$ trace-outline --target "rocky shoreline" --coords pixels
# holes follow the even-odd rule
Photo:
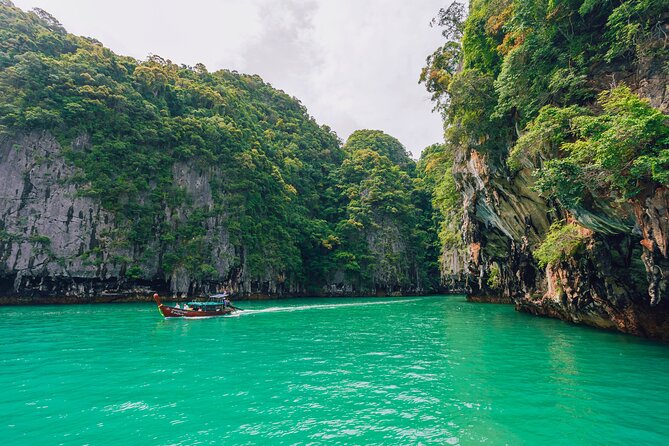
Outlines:
[[[478,303],[503,304],[513,304],[514,302],[510,297],[501,295],[494,296],[488,295],[467,295],[467,302]]]
[[[50,296],[14,295],[0,296],[0,306],[60,305],[98,304],[111,303],[132,303],[153,302],[153,293],[158,290],[147,289],[141,292],[115,293],[104,293],[93,296],[64,296],[54,295]],[[234,301],[250,301],[279,300],[297,298],[353,298],[376,297],[380,298],[387,297],[430,296],[434,295],[457,294],[453,293],[388,293],[366,294],[362,293],[332,294],[297,293],[289,294],[265,294],[255,293],[253,294],[233,296]],[[167,301],[184,302],[193,299],[193,296],[179,295],[173,295],[168,292],[161,296]],[[202,298],[206,295],[197,295],[196,298]]]

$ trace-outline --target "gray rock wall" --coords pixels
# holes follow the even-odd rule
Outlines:
[[[90,292],[89,285],[92,280],[107,281],[118,276],[124,266],[113,259],[132,255],[127,248],[114,247],[110,237],[116,228],[114,216],[102,209],[96,201],[90,198],[79,196],[75,185],[68,181],[74,173],[72,167],[67,166],[60,153],[60,147],[56,140],[47,134],[34,134],[17,139],[4,140],[0,145],[0,232],[0,271],[3,276],[2,292],[6,293],[26,288],[38,292],[51,292],[57,286],[64,295],[85,294]],[[85,138],[81,138],[74,146],[86,144]]]

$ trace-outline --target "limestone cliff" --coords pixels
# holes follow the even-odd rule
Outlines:
[[[374,260],[369,266],[370,281],[357,280],[343,269],[333,268],[322,282],[314,277],[312,283],[292,280],[269,267],[259,276],[248,271],[245,259],[249,248],[233,241],[228,229],[229,219],[225,213],[208,217],[202,223],[208,256],[203,260],[215,270],[206,280],[186,268],[178,266],[168,271],[165,266],[165,257],[176,250],[160,231],[138,245],[127,242],[126,230],[128,223],[103,207],[98,200],[81,194],[80,187],[72,181],[78,170],[64,159],[60,144],[47,132],[35,132],[16,138],[4,138],[0,143],[0,231],[0,303],[82,302],[146,299],[153,290],[175,296],[197,295],[226,288],[237,292],[240,297],[270,297],[312,295],[367,295],[426,292],[431,284],[420,282],[406,235],[396,222],[386,219],[377,220],[363,235],[367,257]],[[159,226],[176,228],[187,223],[190,215],[201,210],[212,210],[216,205],[211,183],[221,175],[216,167],[204,167],[186,162],[175,162],[171,170],[172,182],[187,196],[181,205],[164,207]],[[85,150],[90,143],[88,137],[83,136],[72,142],[72,150]]]
[[[667,252],[669,221],[669,188],[660,184],[646,184],[638,196],[623,202],[608,203],[604,201],[590,203],[586,206],[566,207],[557,202],[548,200],[537,192],[534,173],[545,160],[524,159],[522,168],[517,171],[510,170],[504,158],[482,153],[470,147],[462,147],[457,155],[454,171],[464,202],[463,234],[470,255],[469,272],[474,279],[468,292],[472,301],[511,301],[521,311],[662,340],[669,342],[669,259]],[[539,267],[533,253],[545,238],[551,223],[565,219],[575,221],[582,229],[583,247],[572,256],[545,268]],[[617,76],[626,78],[636,94],[649,99],[651,104],[665,113],[669,111],[668,76],[658,68],[660,62],[640,63],[634,73],[597,72],[598,76],[612,81]],[[509,151],[513,142],[508,140]]]
[[[446,143],[452,153],[450,173],[454,176],[464,214],[458,217],[468,254],[468,295],[473,301],[514,302],[517,310],[669,341],[669,268],[667,250],[669,167],[669,74],[667,70],[669,23],[666,1],[626,0],[619,2],[552,2],[504,0],[494,2],[471,0],[468,8],[457,2],[439,12],[433,23],[442,26],[446,43],[429,56],[420,77],[445,119]],[[443,243],[446,258],[457,258],[459,251]]]

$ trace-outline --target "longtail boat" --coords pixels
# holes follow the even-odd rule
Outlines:
[[[228,315],[242,310],[234,306],[227,298],[227,294],[221,294],[210,296],[209,300],[201,302],[194,301],[183,304],[166,305],[162,303],[158,294],[152,295],[158,306],[160,313],[166,318],[208,318]]]

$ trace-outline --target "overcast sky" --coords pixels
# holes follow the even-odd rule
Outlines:
[[[439,30],[429,27],[429,20],[451,0],[208,0],[171,1],[127,0],[103,1],[67,0],[13,0],[16,5],[26,10],[39,7],[51,13],[72,33],[96,38],[118,53],[144,59],[150,54],[156,54],[180,64],[194,65],[201,61],[212,71],[223,68],[258,74],[266,81],[300,100],[319,123],[331,126],[344,141],[353,130],[365,128],[382,130],[396,137],[417,157],[423,147],[443,140],[441,118],[433,110],[428,94],[417,80],[425,59],[442,41]]]

